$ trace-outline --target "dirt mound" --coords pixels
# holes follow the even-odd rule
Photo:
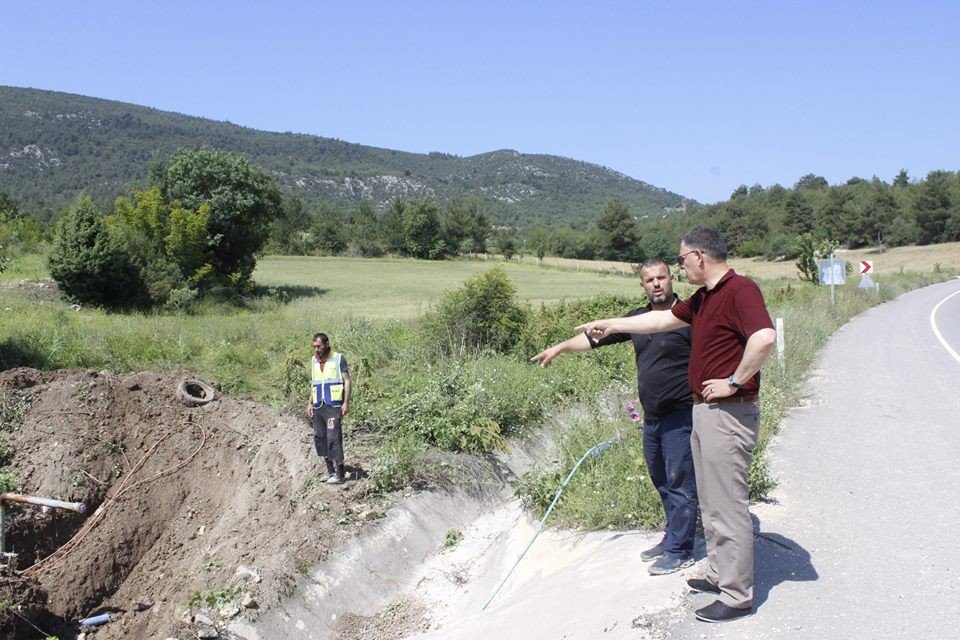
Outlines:
[[[306,418],[285,416],[255,403],[216,394],[215,400],[194,407],[182,397],[183,380],[200,380],[187,371],[122,375],[82,370],[48,372],[18,368],[0,373],[1,451],[7,451],[19,493],[87,504],[86,514],[7,503],[6,548],[16,550],[19,574],[0,583],[3,598],[24,605],[16,620],[26,619],[44,632],[68,639],[78,635],[77,619],[108,612],[111,622],[97,628],[97,639],[202,635],[236,617],[252,619],[290,593],[297,578],[353,534],[364,520],[377,515],[379,506],[365,497],[363,462],[348,468],[348,483],[341,487],[322,484],[322,463],[312,451],[312,438]],[[18,625],[0,616],[0,633],[17,633]],[[36,628],[22,637],[36,637]]]

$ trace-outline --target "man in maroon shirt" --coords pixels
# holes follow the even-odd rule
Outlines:
[[[752,614],[753,580],[753,530],[748,508],[749,491],[748,471],[759,428],[759,404],[760,371],[777,337],[757,284],[728,268],[726,244],[715,229],[699,226],[682,236],[678,260],[690,283],[703,285],[692,297],[664,311],[654,311],[638,316],[593,321],[577,328],[596,338],[615,333],[654,333],[692,326],[692,343],[688,379],[694,401],[691,443],[708,554],[708,572],[705,578],[687,580],[693,591],[715,594],[719,599],[695,612],[697,619],[709,622],[724,622]]]

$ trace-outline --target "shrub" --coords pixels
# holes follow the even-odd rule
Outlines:
[[[585,322],[597,319],[621,316],[630,310],[647,303],[644,297],[632,299],[621,296],[601,295],[589,299],[572,302],[562,301],[555,305],[542,305],[538,312],[531,313],[522,333],[518,340],[514,350],[519,356],[528,358],[547,347],[571,337],[574,327]]]
[[[425,332],[442,353],[460,355],[488,350],[504,352],[515,344],[527,321],[528,310],[517,302],[513,285],[502,269],[494,268],[467,281],[462,288],[445,292],[436,307],[422,318],[421,322]]]
[[[50,274],[65,295],[76,302],[114,308],[134,305],[143,298],[143,287],[139,272],[131,261],[123,243],[115,237],[111,236],[103,219],[88,196],[80,196],[75,204],[60,221],[49,259]]]
[[[737,247],[736,254],[738,257],[747,258],[762,255],[764,247],[764,241],[760,238],[751,238],[741,242]]]
[[[838,247],[837,243],[827,240],[816,242],[808,232],[797,237],[794,246],[794,251],[797,256],[796,265],[798,269],[800,279],[808,281],[814,284],[819,284],[819,259],[828,257]]]

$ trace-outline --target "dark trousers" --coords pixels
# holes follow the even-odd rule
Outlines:
[[[666,517],[664,544],[665,551],[672,554],[687,555],[692,554],[698,509],[697,486],[691,449],[692,409],[685,409],[667,414],[658,418],[645,417],[643,429],[643,446],[645,459],[652,483],[661,497]]]
[[[342,464],[344,460],[341,419],[342,421],[341,409],[337,407],[331,407],[326,404],[313,409],[314,442],[317,455],[325,458],[329,461],[334,461]]]

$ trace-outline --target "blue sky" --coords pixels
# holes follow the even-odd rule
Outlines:
[[[129,102],[274,131],[310,133],[368,145],[415,152],[441,151],[465,156],[503,148],[566,156],[603,165],[705,203],[726,199],[739,184],[792,185],[802,174],[815,173],[836,184],[854,176],[890,180],[903,167],[916,179],[935,169],[960,170],[960,48],[957,44],[959,2],[738,2],[539,2],[527,1],[261,2],[147,1],[101,2],[0,0],[0,85],[42,88]]]

